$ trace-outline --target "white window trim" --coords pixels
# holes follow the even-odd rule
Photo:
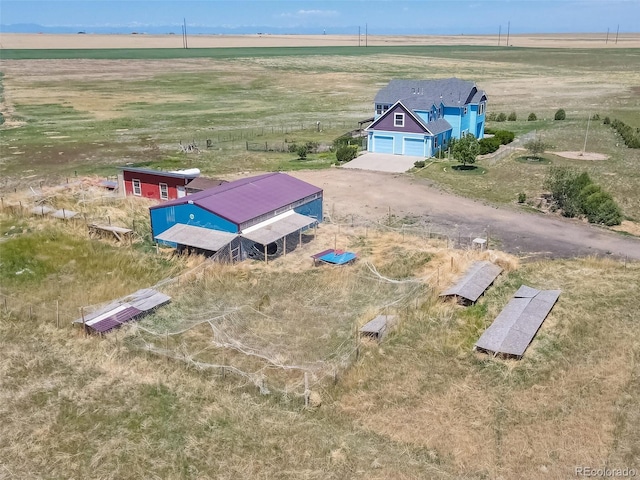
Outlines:
[[[405,124],[405,114],[403,113],[394,113],[394,127],[403,128]],[[402,121],[398,122],[399,118]]]
[[[168,184],[166,183],[159,183],[160,199],[163,200],[168,200],[169,198],[169,193]],[[165,194],[163,197],[163,186],[165,189]]]
[[[479,106],[479,110],[478,115],[483,115],[485,111],[485,105],[484,103],[480,103]]]
[[[137,196],[141,196],[142,195],[141,182],[139,179],[132,179],[132,185],[133,195]]]

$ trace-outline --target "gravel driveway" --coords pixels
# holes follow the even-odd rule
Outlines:
[[[500,249],[525,256],[559,257],[564,258],[591,255],[612,255],[640,260],[640,239],[621,235],[602,228],[575,220],[540,214],[530,213],[507,206],[496,207],[477,200],[470,199],[443,192],[426,180],[416,179],[409,175],[397,175],[359,170],[346,170],[341,167],[326,170],[290,172],[290,174],[324,189],[325,211],[346,215],[353,214],[377,221],[387,215],[390,207],[392,213],[398,216],[413,215],[431,223],[434,231],[444,231],[464,237],[479,236],[488,230],[492,239],[500,239]]]

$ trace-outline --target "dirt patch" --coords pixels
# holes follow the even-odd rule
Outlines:
[[[634,238],[622,236],[606,229],[574,220],[539,214],[528,213],[506,207],[498,207],[475,200],[458,196],[442,191],[426,180],[415,178],[410,175],[397,175],[359,170],[348,170],[334,168],[329,170],[289,172],[294,176],[324,189],[325,203],[325,215],[335,218],[357,215],[374,221],[383,221],[388,216],[417,218],[421,223],[434,227],[432,231],[444,234],[457,241],[478,237],[490,237],[492,246],[508,252],[534,258],[540,257],[563,258],[593,255],[610,255],[640,259],[640,241]]]
[[[640,237],[640,223],[624,220],[620,225],[611,227],[612,230],[629,233],[629,234]]]
[[[608,155],[592,152],[568,151],[564,151],[562,152],[553,152],[554,154],[563,158],[571,159],[576,160],[582,160],[595,161],[608,160],[609,156]]]

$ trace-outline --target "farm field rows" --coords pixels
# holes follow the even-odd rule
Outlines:
[[[640,469],[640,326],[636,312],[640,265],[616,251],[615,258],[520,258],[500,251],[480,252],[461,247],[460,233],[486,234],[481,224],[460,225],[460,214],[432,222],[424,205],[406,204],[427,183],[470,198],[460,202],[472,209],[474,200],[501,215],[523,191],[530,200],[540,195],[547,165],[523,163],[518,152],[497,160],[479,160],[484,175],[454,174],[445,160],[401,177],[331,168],[336,156],[327,150],[299,161],[288,147],[311,141],[325,146],[372,114],[373,95],[391,78],[459,77],[476,81],[489,95],[489,112],[517,112],[517,121],[491,124],[523,134],[534,131],[554,147],[546,156],[550,163],[584,170],[615,197],[629,220],[640,220],[640,152],[625,147],[611,128],[600,121],[590,121],[586,150],[608,155],[608,161],[569,160],[552,152],[583,150],[588,116],[598,113],[640,127],[640,48],[583,48],[594,40],[585,38],[578,48],[500,48],[477,45],[372,45],[371,49],[335,46],[211,48],[169,51],[161,49],[73,50],[35,51],[14,49],[0,62],[2,106],[0,165],[0,404],[0,477],[185,478],[385,479],[442,478],[569,478],[578,466]],[[256,172],[283,170],[325,188],[325,223],[298,249],[267,264],[255,260],[229,267],[156,250],[149,239],[148,202],[110,197],[96,186],[123,164],[173,169],[198,167],[205,175],[233,179]],[[492,358],[472,351],[475,342],[521,284],[563,293],[522,360]],[[174,297],[174,302],[135,325],[98,337],[86,337],[69,323],[86,309],[154,284]],[[477,305],[465,308],[436,297],[476,259],[490,259],[506,269]],[[355,329],[380,312],[398,314],[399,324],[382,343],[359,339]],[[130,244],[87,237],[85,219],[124,225],[135,232]],[[359,252],[359,262],[343,268],[313,266],[309,255],[333,246]],[[76,224],[26,214],[37,198],[53,206],[83,212]],[[304,408],[304,371],[310,376],[313,406]],[[180,144],[197,143],[200,153],[182,153]],[[551,120],[558,107],[567,110],[567,121]],[[539,120],[525,121],[532,111]]]

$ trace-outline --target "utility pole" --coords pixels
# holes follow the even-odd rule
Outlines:
[[[499,27],[498,42],[498,46],[500,46],[501,34],[501,24]]]
[[[609,33],[609,26],[607,29],[606,39],[605,41],[606,45],[608,43]]]
[[[586,132],[584,145],[583,148],[583,155],[586,151],[587,139],[588,135],[590,122],[591,116],[590,112],[589,114],[587,126]]]
[[[188,49],[187,32],[186,22],[186,18],[183,18],[184,34],[184,39],[185,49]]]
[[[368,25],[366,22],[365,27],[365,47],[369,46],[368,45]]]
[[[361,28],[359,25],[358,30],[358,45],[360,48],[361,44]]]
[[[615,44],[617,44],[618,40],[619,28],[619,24],[618,24],[616,33]]]
[[[509,45],[510,28],[510,21],[508,22],[507,37],[507,48]]]

